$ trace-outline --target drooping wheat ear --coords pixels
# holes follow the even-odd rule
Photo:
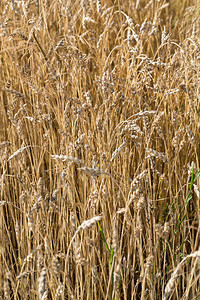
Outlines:
[[[28,222],[28,226],[30,230],[30,231],[34,233],[35,231],[35,227],[34,220],[32,214],[32,212],[30,212],[26,214],[27,216]]]
[[[168,240],[168,239],[170,232],[170,222],[165,222],[163,230],[162,237],[164,240]]]
[[[61,269],[61,264],[60,264],[58,256],[56,255],[57,256],[53,256],[52,263],[52,267],[53,271],[56,276],[59,282],[60,271]]]
[[[97,216],[95,217],[94,217],[90,219],[85,221],[78,227],[77,231],[80,232],[78,231],[83,230],[91,228],[94,224],[102,219],[102,216]]]
[[[94,177],[98,176],[102,174],[110,176],[110,174],[105,172],[104,170],[97,168],[99,167],[91,168],[85,166],[77,169],[80,170],[81,170],[93,177]]]
[[[75,157],[64,155],[51,155],[52,159],[61,160],[63,162],[67,161],[67,160],[74,163],[78,164],[82,164],[84,165],[83,161]]]
[[[88,199],[88,207],[90,208],[91,212],[93,211],[95,212],[96,207],[98,200],[98,189],[97,189],[94,181],[94,190],[90,192]]]
[[[56,294],[55,295],[56,299],[60,296],[62,295],[63,291],[63,283],[59,283],[59,284],[56,290]]]
[[[71,212],[70,217],[70,222],[72,229],[74,235],[76,232],[76,221],[74,213],[75,212]]]
[[[75,260],[77,264],[80,264],[82,260],[81,249],[80,242],[77,236],[77,234],[76,237],[74,241],[73,245],[72,249],[73,248]],[[72,212],[70,217],[70,221],[72,229],[73,234],[76,234],[76,220],[75,217],[74,212]]]
[[[168,163],[169,163],[169,162],[168,158],[164,155],[164,153],[156,151],[156,150],[150,148],[146,148],[147,153],[149,154],[148,157],[153,157],[161,159],[163,162]]]
[[[145,274],[144,276],[149,280],[151,280],[151,276],[152,272],[153,261],[154,257],[150,255],[149,257],[148,255],[148,257],[145,264]]]
[[[40,177],[37,184],[38,191],[40,195],[43,195],[44,189],[44,179],[41,177]]]
[[[4,205],[4,204],[8,202],[4,201],[0,201],[0,207]]]
[[[147,179],[146,178],[148,175],[148,170],[146,169],[143,171],[135,177],[131,183],[131,192],[134,191],[138,190],[138,194],[140,191],[140,185],[143,179]],[[139,187],[139,191],[138,189]]]
[[[16,220],[15,225],[15,229],[17,241],[19,244],[19,239],[20,241],[19,236],[20,233],[18,220]]]
[[[91,271],[92,275],[92,283],[95,287],[96,286],[98,279],[98,267],[96,266],[92,268],[92,273]]]
[[[186,126],[186,131],[190,142],[194,147],[195,149],[196,147],[196,145],[194,136],[190,128],[188,127],[190,126]]]
[[[175,285],[176,279],[177,279],[180,272],[180,269],[187,259],[188,258],[200,258],[200,249],[191,254],[186,256],[178,265],[172,274],[172,275],[165,288],[164,294],[162,300],[167,300],[169,298],[173,291],[175,287]]]
[[[31,147],[31,145],[27,146],[26,146],[19,149],[10,156],[8,160],[9,161],[12,159],[17,157],[20,153],[24,153],[25,152],[27,148]]]
[[[135,230],[135,237],[138,238],[142,235],[142,232],[144,227],[142,219],[142,216],[140,211],[137,211],[136,227]]]
[[[102,219],[102,216],[97,216],[85,221],[77,228],[77,230],[72,238],[72,240],[70,242],[67,253],[66,258],[66,262],[68,259],[68,258],[71,246],[77,235],[81,230],[85,230],[91,228],[94,224]]]
[[[86,2],[87,1],[83,0],[81,2],[82,9],[84,9],[85,11],[86,7]]]
[[[0,181],[0,189],[4,190],[3,189],[4,181],[4,177],[7,171],[6,169],[1,176]],[[1,200],[0,202],[2,202]]]
[[[4,288],[4,295],[5,299],[10,299],[11,291],[11,289],[7,278],[5,278],[3,283],[4,285],[3,290]]]
[[[162,45],[167,42],[168,39],[170,38],[171,34],[167,34],[165,26],[164,25],[164,30],[162,32],[161,45]]]
[[[23,262],[20,273],[18,276],[19,276],[20,278],[21,274],[23,274],[24,266],[25,268],[26,263],[31,261],[36,253],[41,247],[41,245],[40,245],[29,254],[27,256],[23,261]]]
[[[120,269],[120,264],[117,264],[117,265],[114,271],[114,289],[115,293],[118,293],[119,291],[119,284],[121,276],[120,275],[121,267]]]
[[[97,11],[100,15],[101,14],[102,8],[101,4],[101,0],[96,0]]]
[[[47,299],[48,294],[47,283],[47,275],[46,268],[44,267],[41,272],[40,275],[38,282],[38,286],[39,298],[40,300],[44,300]]]
[[[30,271],[26,271],[22,273],[17,276],[16,277],[17,280],[19,280],[23,278],[27,278],[28,276],[29,275],[33,272]]]
[[[194,184],[193,183],[194,189],[194,191],[198,199],[200,198],[200,190],[198,186]]]
[[[58,191],[59,193],[59,189],[55,189],[52,194],[50,200],[51,203],[54,202],[52,203],[56,202]]]
[[[70,154],[71,154],[76,150],[78,150],[81,146],[82,148],[83,142],[83,140],[85,136],[85,134],[81,134],[78,138],[74,143],[74,145],[73,143],[70,150]]]
[[[17,157],[20,153],[24,153],[25,152],[27,148],[35,148],[33,147],[42,148],[40,146],[34,145],[30,145],[23,147],[19,149],[11,155],[8,159],[8,161],[12,160],[12,159]]]
[[[38,253],[36,260],[37,258],[37,271],[39,274],[41,270],[44,266],[44,255],[42,253]]]
[[[116,158],[123,149],[126,145],[126,140],[124,140],[122,144],[112,153],[112,158],[111,156],[110,162],[112,162],[115,158],[115,156]]]

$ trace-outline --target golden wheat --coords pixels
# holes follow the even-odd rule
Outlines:
[[[0,260],[1,264],[0,281],[0,299],[7,299],[140,299],[198,299],[200,294],[199,239],[200,218],[199,177],[198,179],[200,147],[199,61],[200,31],[199,22],[200,2],[195,0],[154,1],[150,0],[90,0],[74,1],[68,0],[26,1],[2,0],[0,4],[1,21],[0,34],[0,104]]]

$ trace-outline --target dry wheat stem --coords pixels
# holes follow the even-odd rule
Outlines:
[[[199,250],[195,252],[186,256],[178,265],[174,271],[171,276],[171,278],[168,282],[165,288],[164,294],[162,300],[167,300],[173,291],[175,286],[175,283],[180,271],[180,269],[185,262],[188,258],[200,258],[200,250]]]

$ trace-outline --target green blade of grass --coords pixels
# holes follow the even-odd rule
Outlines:
[[[196,181],[200,174],[200,170],[199,170],[194,179],[194,183]]]
[[[107,251],[110,252],[110,250],[105,237],[101,226],[99,222],[97,222],[100,232],[102,237]]]
[[[191,191],[193,187],[194,177],[194,164],[192,161],[192,172],[190,186],[190,191]]]

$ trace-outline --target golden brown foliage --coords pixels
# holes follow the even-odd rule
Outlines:
[[[0,299],[169,299],[196,299],[200,297],[199,232],[200,227],[199,180],[195,181],[194,190],[190,191],[191,176],[199,171],[200,139],[200,105],[199,99],[200,59],[199,1],[185,0],[181,1],[153,0],[44,0],[2,0],[0,4],[1,23],[0,34],[0,182],[0,261],[1,265],[0,280]]]

